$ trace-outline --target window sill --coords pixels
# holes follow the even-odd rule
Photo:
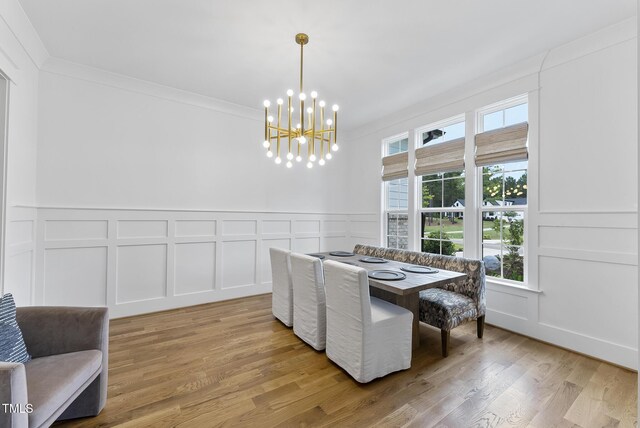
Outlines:
[[[486,276],[486,280],[487,284],[500,286],[503,287],[507,287],[518,290],[532,293],[537,294],[541,294],[544,292],[539,289],[535,289],[523,284],[524,285],[519,285],[514,283]]]

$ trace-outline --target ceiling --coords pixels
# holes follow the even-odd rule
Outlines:
[[[51,56],[259,109],[264,99],[282,97],[288,88],[297,89],[299,52],[293,36],[298,32],[308,33],[311,41],[305,48],[305,91],[316,89],[329,104],[338,103],[341,107],[341,124],[349,130],[486,74],[517,62],[636,14],[636,0],[455,0],[325,0],[321,1],[275,0],[19,0]]]

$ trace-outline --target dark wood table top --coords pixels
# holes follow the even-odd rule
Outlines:
[[[379,270],[389,270],[401,272],[406,275],[406,279],[391,281],[387,281],[369,278],[370,285],[387,291],[395,294],[406,295],[417,293],[422,290],[433,288],[463,279],[467,274],[440,269],[435,273],[414,273],[403,271],[399,268],[415,265],[389,260],[385,263],[367,263],[359,260],[366,256],[358,254],[349,257],[333,256],[326,252],[320,253],[313,253],[326,257],[322,260],[333,260],[339,262],[348,262],[353,265],[364,268],[368,271]]]

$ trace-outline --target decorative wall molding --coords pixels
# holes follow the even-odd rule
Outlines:
[[[35,266],[36,276],[33,292],[26,303],[40,305],[107,305],[114,318],[270,292],[271,278],[268,251],[270,247],[281,247],[304,253],[336,249],[351,249],[355,242],[374,243],[376,223],[369,225],[372,214],[349,215],[337,213],[283,213],[208,211],[87,209],[75,208],[20,208],[37,213],[37,225],[35,235]],[[351,237],[352,219],[356,230],[361,231],[357,237]]]
[[[23,9],[18,0],[7,0],[0,2],[0,17],[11,31],[12,35],[21,46],[30,59],[37,68],[41,68],[42,65],[50,56],[39,36]]]
[[[545,71],[590,54],[633,39],[637,37],[637,25],[636,18],[632,17],[615,24],[609,26],[580,38],[550,50],[548,55],[540,71]]]

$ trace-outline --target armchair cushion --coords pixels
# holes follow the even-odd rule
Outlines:
[[[462,294],[447,290],[436,288],[421,291],[419,295],[420,299],[420,304],[419,308],[420,320],[443,330],[450,330],[468,320],[477,318],[478,314],[477,307],[473,299]]]
[[[25,363],[30,360],[30,356],[27,352],[26,346],[20,329],[16,320],[16,306],[12,295],[7,292],[0,300],[0,361],[9,362]]]
[[[86,350],[37,358],[32,360],[25,365],[29,403],[33,405],[33,411],[29,416],[30,426],[38,427],[51,425],[67,406],[76,399],[95,378],[100,374],[102,367],[102,352],[98,350]]]

